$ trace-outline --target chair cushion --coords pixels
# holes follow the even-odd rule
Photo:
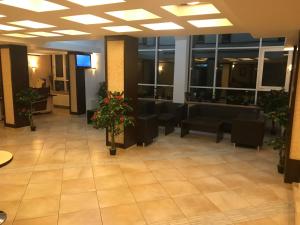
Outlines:
[[[168,121],[176,119],[174,118],[176,117],[172,114],[167,113],[163,113],[159,115],[158,118],[159,121]]]

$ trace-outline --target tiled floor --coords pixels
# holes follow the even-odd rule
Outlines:
[[[177,132],[167,136],[161,134],[157,141],[145,148],[133,147],[127,150],[119,150],[116,157],[109,156],[105,145],[103,132],[86,125],[83,117],[69,116],[64,110],[56,110],[54,114],[37,116],[37,132],[30,132],[28,128],[16,129],[0,127],[0,149],[14,152],[14,160],[8,165],[0,169],[0,208],[8,213],[7,225],[147,225],[286,225],[294,225],[294,214],[292,186],[283,184],[282,177],[276,173],[277,153],[265,146],[260,153],[252,149],[240,148],[235,152],[227,137],[217,145],[213,136],[191,134],[182,139]]]

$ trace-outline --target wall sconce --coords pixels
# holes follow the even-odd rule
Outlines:
[[[33,72],[34,73],[38,67],[38,58],[34,56],[30,56],[29,59],[29,65],[31,68]]]
[[[97,63],[98,59],[97,61],[97,55],[94,53],[92,53],[91,56],[91,68],[93,76],[94,76],[97,68]]]

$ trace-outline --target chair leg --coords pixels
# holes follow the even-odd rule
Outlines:
[[[236,143],[233,143],[234,151],[235,152],[237,152]]]
[[[260,146],[258,144],[257,149],[257,151],[260,152]]]

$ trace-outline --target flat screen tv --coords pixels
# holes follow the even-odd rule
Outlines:
[[[76,57],[76,67],[79,68],[91,68],[91,55],[77,54]]]

